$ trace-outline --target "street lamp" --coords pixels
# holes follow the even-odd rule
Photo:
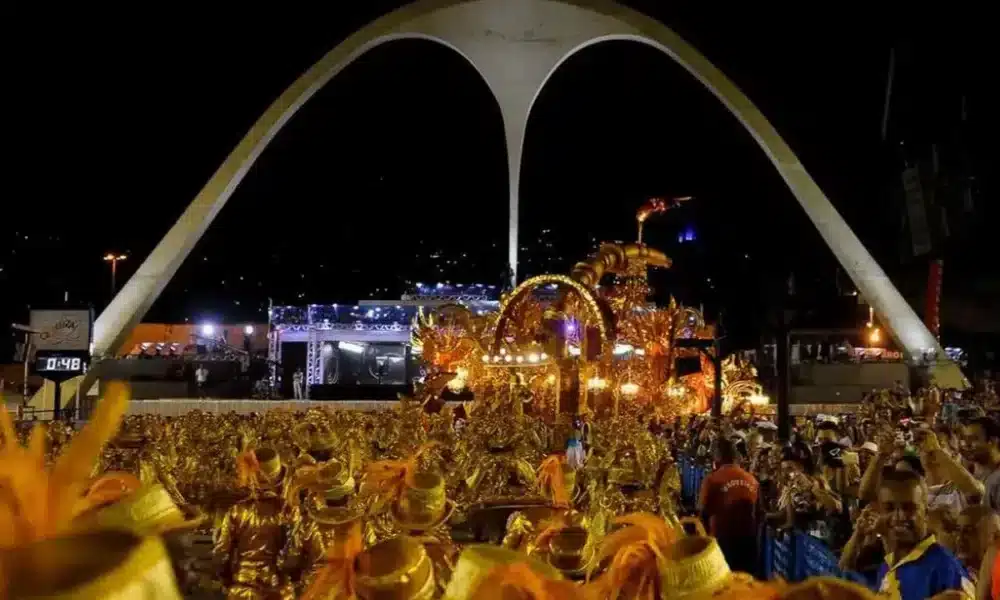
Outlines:
[[[111,263],[111,296],[114,297],[116,290],[116,269],[118,261],[123,261],[127,259],[127,255],[123,254],[108,253],[103,257],[103,261]]]

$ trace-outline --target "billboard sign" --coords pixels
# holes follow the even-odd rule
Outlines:
[[[30,315],[30,328],[36,332],[32,336],[32,350],[77,351],[89,351],[91,342],[92,314],[89,309],[53,309],[51,310],[31,310]]]

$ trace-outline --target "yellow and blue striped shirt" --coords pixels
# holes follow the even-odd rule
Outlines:
[[[970,599],[974,597],[975,589],[960,561],[948,550],[936,542],[935,536],[930,535],[897,562],[893,554],[887,555],[884,563],[879,570],[877,588],[882,596],[894,600],[924,600],[947,590],[963,591]]]

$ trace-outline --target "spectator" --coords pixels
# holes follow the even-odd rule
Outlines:
[[[859,467],[862,473],[866,471],[871,461],[877,457],[879,452],[879,449],[878,445],[871,441],[865,441],[860,447],[857,452],[859,461]]]
[[[884,476],[878,491],[879,510],[886,527],[885,541],[887,554],[878,574],[877,588],[885,597],[903,600],[923,600],[952,589],[973,596],[974,588],[965,569],[953,554],[938,543],[934,535],[929,533],[927,523],[927,487],[918,474],[901,471],[891,471]]]
[[[857,495],[861,474],[858,468],[857,457],[854,453],[846,452],[838,442],[826,441],[820,445],[821,476],[826,482],[832,492],[836,493],[841,501],[840,511],[834,512],[828,511],[827,525],[830,533],[828,537],[831,548],[838,549],[847,541],[851,534],[851,517],[856,514],[858,508]]]
[[[984,503],[990,507],[994,512],[1000,511],[1000,428],[994,420],[988,417],[979,417],[962,427],[963,442],[967,451],[967,458],[973,462],[978,472],[978,479],[983,482],[984,492]]]
[[[921,463],[927,472],[927,481],[929,485],[929,508],[947,508],[957,514],[965,508],[965,496],[981,496],[983,487],[951,454],[946,448],[941,446],[939,436],[928,429],[917,429],[915,436],[920,452]]]
[[[711,534],[716,537],[729,565],[736,571],[752,573],[757,569],[757,546],[756,505],[760,486],[754,476],[738,466],[740,458],[732,441],[723,438],[718,440],[715,451],[716,469],[706,477],[701,486],[699,504],[704,522],[708,523]]]
[[[301,368],[297,368],[293,375],[293,389],[294,399],[299,400],[303,399],[304,396],[303,391],[304,375]]]
[[[967,568],[973,580],[977,580],[977,575],[981,564],[990,547],[994,545],[1000,525],[1000,518],[992,511],[987,506],[968,506],[958,516],[955,537],[955,553]]]
[[[197,388],[199,398],[207,398],[206,384],[209,373],[208,369],[202,364],[199,365],[195,372],[195,377]]]
[[[825,540],[829,539],[828,517],[835,515],[841,511],[843,506],[840,498],[830,487],[827,481],[818,473],[813,454],[808,445],[803,442],[797,442],[784,449],[781,466],[782,472],[782,489],[778,504],[779,514],[773,514],[769,517],[778,521],[780,527],[795,527]]]
[[[865,585],[873,586],[878,579],[878,574],[881,566],[885,559],[885,552],[882,540],[884,533],[884,524],[879,517],[874,504],[870,504],[861,511],[857,520],[851,537],[842,550],[839,565],[842,571],[858,577],[850,577],[854,579],[860,578]]]

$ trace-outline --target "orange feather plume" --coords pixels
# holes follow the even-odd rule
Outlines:
[[[400,497],[405,486],[413,485],[413,479],[419,466],[420,457],[429,450],[439,445],[439,442],[430,442],[422,445],[412,454],[404,460],[385,460],[372,462],[366,467],[364,480],[362,487],[364,493],[382,496],[392,501]]]
[[[539,487],[543,491],[548,490],[551,495],[553,505],[557,507],[564,508],[569,506],[569,495],[565,485],[562,460],[562,455],[551,455],[543,460],[538,470],[538,476],[537,480]]]
[[[363,545],[360,521],[354,521],[344,538],[331,544],[326,553],[326,563],[317,575],[313,582],[299,600],[315,600],[331,597],[331,592],[337,591],[332,597],[343,598],[355,598],[355,574],[354,567],[355,559],[362,553]]]
[[[539,523],[537,528],[539,532],[533,539],[532,544],[532,548],[548,551],[552,538],[561,531],[571,526],[570,518],[568,514],[563,512],[549,518],[545,519]]]
[[[92,482],[83,498],[79,502],[73,515],[78,515],[91,509],[113,503],[129,495],[139,489],[142,485],[140,480],[129,472],[107,472]]]
[[[644,600],[655,600],[659,593],[660,572],[666,561],[664,552],[678,537],[677,532],[659,517],[648,513],[635,513],[616,518],[613,523],[626,526],[606,536],[593,563],[599,565],[611,560],[605,572],[588,586],[599,598],[616,598],[619,591],[626,588],[632,591],[632,597]]]
[[[261,468],[259,462],[253,449],[248,449],[240,453],[236,458],[237,481],[239,486],[253,490],[257,488],[259,483],[259,477]]]
[[[591,598],[592,594],[570,582],[545,578],[529,567],[526,563],[519,562],[495,567],[480,580],[470,597],[480,600],[504,600],[514,597],[524,600],[567,600],[585,598]]]

